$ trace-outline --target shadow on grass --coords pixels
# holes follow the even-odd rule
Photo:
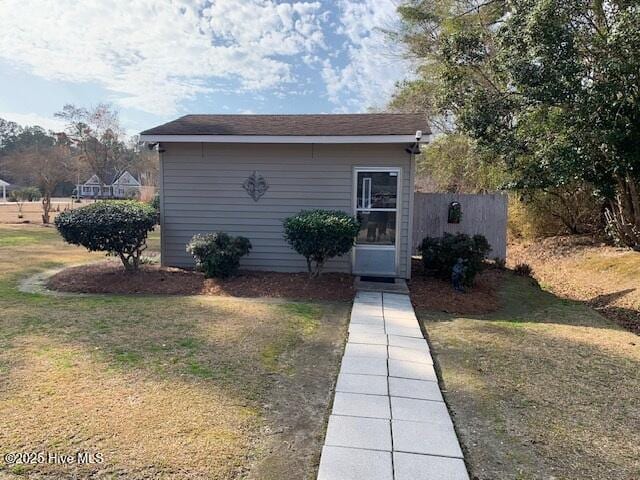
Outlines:
[[[323,427],[339,365],[340,351],[346,329],[348,304],[272,304],[224,299],[101,297],[42,299],[34,295],[24,295],[30,298],[19,311],[15,305],[1,314],[0,388],[6,399],[20,394],[12,389],[26,387],[21,380],[10,386],[13,373],[28,370],[33,350],[22,351],[23,345],[53,345],[51,350],[39,349],[37,354],[46,356],[56,375],[67,375],[59,387],[63,391],[74,388],[77,376],[91,375],[91,371],[78,370],[78,355],[89,356],[98,369],[98,379],[117,378],[137,386],[136,395],[146,395],[165,385],[174,385],[178,392],[199,392],[219,404],[212,408],[220,414],[222,426],[230,429],[239,411],[255,412],[255,417],[241,429],[233,428],[229,434],[241,437],[250,447],[242,452],[247,458],[228,457],[215,460],[229,468],[237,462],[245,472],[256,461],[251,478],[311,478],[314,474],[321,447]],[[139,441],[152,449],[154,434],[164,431],[160,422],[156,427],[140,431]],[[39,387],[37,379],[31,378],[30,387],[39,398],[51,391],[51,386]],[[121,469],[124,451],[116,450],[110,455],[116,462],[110,464]],[[190,400],[169,395],[165,400],[189,408]],[[69,428],[86,429],[85,420],[68,418]],[[158,467],[148,475],[170,474],[173,467]],[[57,438],[61,430],[49,425],[47,438]],[[26,434],[24,441],[40,441],[40,433]],[[187,430],[180,434],[184,441],[197,440]],[[102,435],[111,436],[115,430],[109,427],[98,432]],[[90,382],[91,388],[102,388],[104,380]],[[209,411],[195,402],[194,413]],[[53,400],[59,410],[68,399]],[[215,427],[216,435],[224,435],[223,427]],[[147,457],[135,459],[140,462],[159,460]],[[109,397],[110,393],[96,390],[96,395]],[[203,479],[217,477],[214,469]],[[42,412],[41,407],[31,406],[32,411]],[[84,448],[95,448],[90,441]],[[185,460],[184,468],[194,465]],[[126,409],[119,416],[128,416]]]
[[[640,406],[637,395],[640,390],[640,351],[633,334],[619,328],[581,302],[562,299],[540,290],[525,279],[515,277],[506,282],[501,293],[503,305],[498,312],[476,317],[458,316],[419,312],[430,338],[435,358],[441,369],[446,398],[454,413],[454,419],[467,455],[471,476],[481,479],[506,478],[634,478],[640,470],[640,431],[632,426],[640,424]]]
[[[550,323],[618,330],[622,327],[608,315],[604,316],[595,310],[600,310],[603,314],[615,311],[622,317],[632,318],[640,316],[640,312],[606,305],[598,309],[592,302],[581,301],[563,298],[540,288],[533,279],[506,273],[498,293],[500,307],[495,312],[479,315],[464,315],[424,310],[420,310],[420,316],[428,321],[446,321],[461,317],[506,322],[514,324],[525,323]],[[624,290],[616,294],[608,295],[606,300],[610,302],[627,294],[633,290]],[[634,326],[630,325],[628,329],[633,331]]]
[[[76,363],[86,364],[85,357],[97,368],[98,380],[87,382],[93,388],[101,388],[100,379],[111,378],[143,388],[147,385],[174,385],[178,391],[209,392],[232,410],[239,406],[259,413],[259,424],[274,431],[280,427],[279,436],[261,438],[259,442],[272,441],[268,450],[244,452],[251,457],[240,464],[245,470],[258,454],[266,453],[269,460],[267,470],[284,472],[268,478],[286,478],[291,471],[294,479],[311,476],[319,452],[323,425],[339,363],[340,351],[346,328],[349,303],[286,303],[270,304],[258,301],[208,297],[120,296],[113,295],[60,297],[22,293],[17,290],[18,280],[50,266],[93,257],[78,250],[47,242],[27,248],[19,245],[0,254],[0,387],[7,402],[27,397],[24,372],[28,372],[34,355],[47,358],[54,374],[63,376],[63,384],[41,387],[32,378],[29,386],[38,400],[73,388],[78,376],[92,375],[75,367]],[[64,427],[46,424],[49,438],[68,428],[87,428],[85,420],[68,418]],[[149,430],[139,433],[142,442],[154,442]],[[42,441],[36,433],[24,437],[25,444]],[[18,419],[23,405],[18,403],[10,413]],[[259,429],[245,434],[253,441],[258,441]],[[55,409],[63,409],[67,399],[58,399]],[[189,399],[168,399],[189,406]],[[110,392],[95,391],[98,396],[109,398]],[[98,431],[109,435],[112,430],[108,428]],[[293,448],[280,452],[280,445]],[[232,431],[233,435],[246,435],[241,431]]]

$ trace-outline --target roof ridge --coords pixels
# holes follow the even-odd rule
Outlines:
[[[227,117],[236,116],[240,117],[245,116],[245,117],[254,116],[363,116],[386,115],[424,115],[426,118],[427,112],[377,112],[375,113],[304,113],[298,114],[292,113],[282,114],[278,113],[274,114],[260,113],[243,114],[243,113],[236,114],[222,113],[201,113],[187,114],[178,118],[184,118],[192,116],[229,116]]]
[[[144,131],[141,135],[248,135],[271,136],[347,136],[414,135],[417,130],[421,130],[426,134],[430,133],[427,114],[421,112],[403,113],[395,112],[391,113],[382,112],[378,113],[352,113],[346,114],[316,113],[294,114],[224,114],[198,113],[185,115],[175,120]]]

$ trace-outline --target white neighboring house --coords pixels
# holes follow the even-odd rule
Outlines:
[[[2,190],[2,201],[5,202],[7,201],[6,194],[6,188],[11,185],[7,182],[1,179],[0,180],[0,187]]]
[[[96,174],[92,175],[84,184],[80,185],[79,191],[80,197],[89,198],[134,198],[139,197],[141,184],[130,172],[126,171],[116,174],[110,185],[104,185]]]
[[[118,176],[116,176],[111,186],[112,192],[112,196],[116,198],[130,198],[139,197],[141,184],[139,180],[134,177],[130,172],[124,171]]]

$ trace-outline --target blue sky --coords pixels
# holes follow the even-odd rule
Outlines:
[[[130,134],[188,113],[324,113],[357,112],[384,106],[397,81],[409,75],[410,67],[398,46],[389,44],[380,29],[394,28],[397,21],[395,10],[399,0],[318,0],[314,1],[236,0],[114,0],[87,1],[69,0],[2,0],[0,8],[0,117],[26,124],[40,124],[47,128],[61,128],[52,114],[68,102],[85,107],[108,101],[120,110],[123,124]]]

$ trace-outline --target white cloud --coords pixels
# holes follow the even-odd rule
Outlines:
[[[172,0],[162,1],[140,0],[120,0],[79,2],[75,0],[1,0],[0,5],[0,56],[42,78],[78,82],[96,82],[112,92],[114,101],[123,106],[163,115],[175,114],[181,101],[213,90],[212,80],[237,81],[241,90],[262,90],[276,87],[295,80],[292,64],[296,55],[308,55],[326,47],[321,25],[326,17],[319,2],[301,1],[282,3],[275,0]]]
[[[65,123],[63,120],[53,117],[49,117],[33,113],[0,112],[0,118],[17,123],[22,126],[39,126],[46,130],[52,130],[56,132],[65,131]]]
[[[346,63],[339,58],[325,59],[322,70],[322,75],[329,98],[336,106],[336,111],[365,110],[369,107],[383,107],[389,99],[397,81],[404,79],[410,72],[409,62],[403,59],[401,47],[389,43],[382,29],[393,29],[398,19],[396,9],[398,4],[392,0],[340,0],[338,4],[340,10],[337,31],[346,38]]]

